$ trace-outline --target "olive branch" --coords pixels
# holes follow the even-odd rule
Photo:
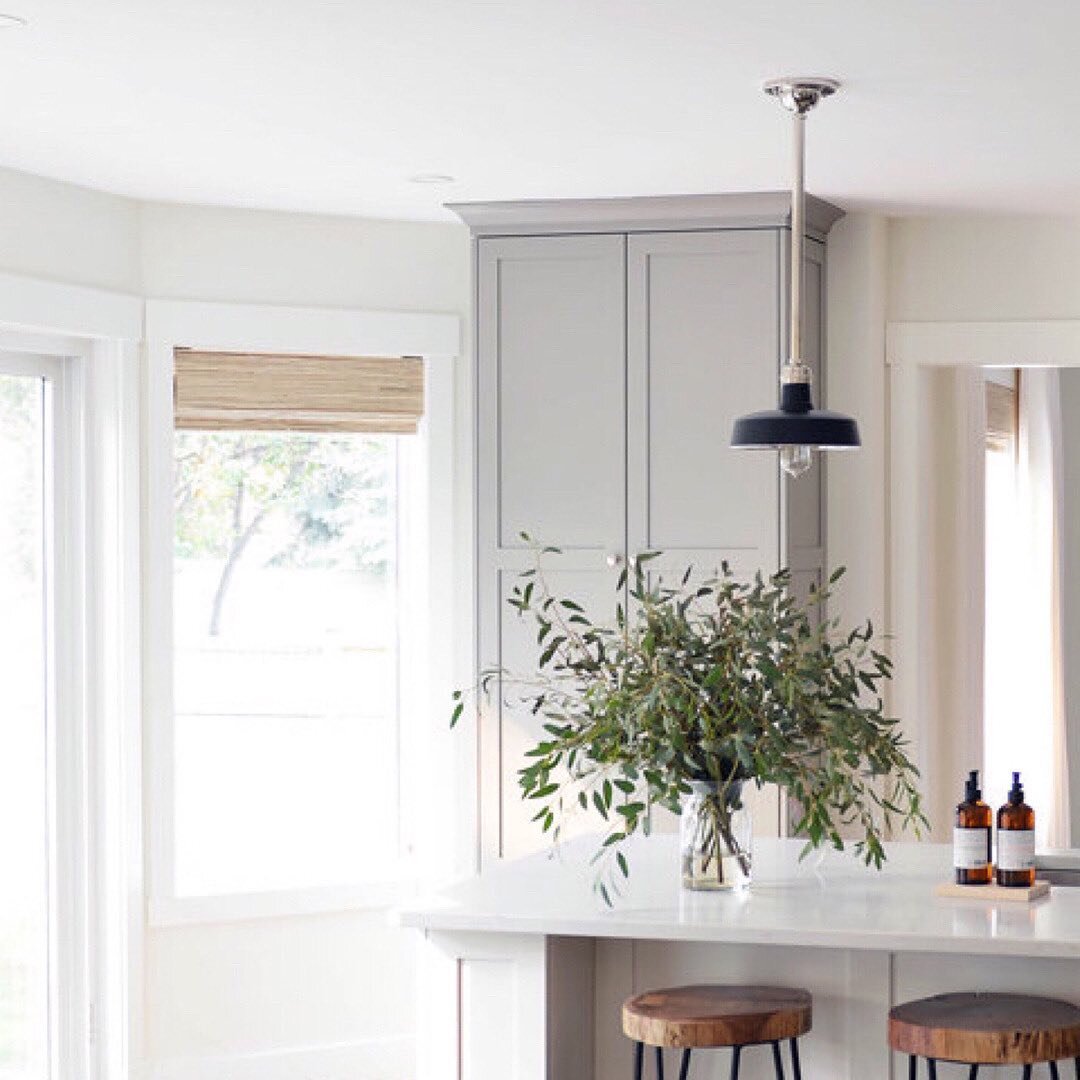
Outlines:
[[[540,564],[560,550],[533,544],[536,564],[522,574],[507,602],[534,624],[538,656],[536,671],[512,675],[498,668],[481,672],[477,697],[501,692],[509,703],[541,718],[544,737],[530,750],[518,776],[522,797],[538,804],[533,820],[557,842],[566,823],[575,813],[596,813],[605,830],[593,861],[599,865],[594,887],[609,906],[630,869],[622,844],[634,833],[648,834],[655,806],[678,813],[692,781],[714,781],[723,800],[734,783],[779,784],[799,808],[793,832],[807,841],[802,854],[826,844],[843,851],[847,835],[864,863],[880,868],[885,861],[884,838],[896,830],[925,827],[915,767],[897,719],[886,715],[882,692],[892,673],[892,661],[877,647],[871,622],[846,630],[823,613],[843,570],[833,572],[826,587],[801,598],[795,595],[788,570],[740,581],[725,562],[715,575],[699,581],[688,567],[674,587],[649,565],[660,553],[645,553],[619,575],[613,620],[595,621],[579,602],[552,592]],[[455,691],[451,725],[461,718],[469,693]]]

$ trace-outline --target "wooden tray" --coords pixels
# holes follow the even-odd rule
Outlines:
[[[995,884],[983,885],[960,885],[953,882],[939,884],[935,891],[937,896],[998,902],[1019,902],[1028,903],[1049,895],[1050,891],[1050,882],[1043,880],[1037,880],[1031,887],[1003,887]]]

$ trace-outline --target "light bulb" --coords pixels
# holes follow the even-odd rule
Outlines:
[[[812,446],[801,444],[782,445],[779,452],[781,468],[791,477],[797,478],[807,472],[812,465],[813,451]]]

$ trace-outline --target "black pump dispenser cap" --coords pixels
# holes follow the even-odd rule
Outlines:
[[[1009,794],[1009,802],[1014,805],[1021,805],[1024,801],[1024,792],[1020,780],[1020,772],[1013,772],[1013,784]]]
[[[978,770],[971,770],[965,785],[965,799],[969,802],[974,802],[981,799],[981,792],[978,786]]]

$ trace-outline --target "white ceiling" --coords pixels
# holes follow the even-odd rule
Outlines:
[[[1063,0],[511,0],[0,0],[0,8],[29,16],[28,29],[0,31],[0,164],[144,198],[396,217],[436,218],[443,201],[773,189],[788,185],[787,118],[758,88],[764,78],[787,73],[833,75],[846,83],[809,121],[809,188],[846,206],[903,211],[972,210],[1080,212],[1080,2]],[[432,172],[452,174],[453,184],[422,187],[407,177]]]

